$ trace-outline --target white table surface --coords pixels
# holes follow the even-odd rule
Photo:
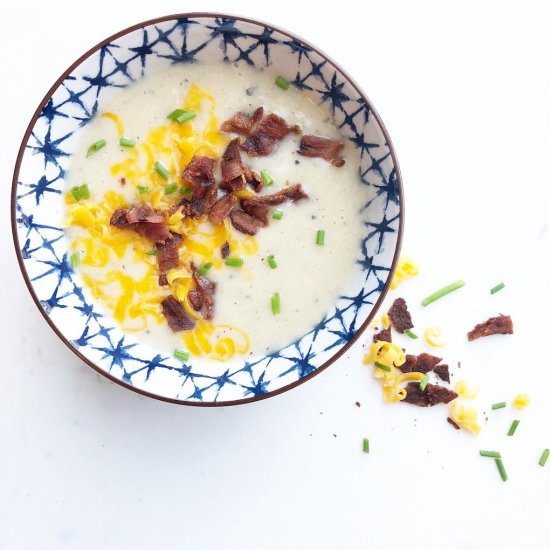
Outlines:
[[[542,449],[550,446],[548,289],[549,221],[550,90],[548,12],[544,2],[460,2],[368,2],[357,12],[351,2],[339,1],[333,10],[313,9],[308,2],[137,1],[102,3],[6,1],[0,4],[2,27],[0,160],[2,215],[0,390],[0,548],[8,550],[49,549],[286,549],[478,549],[547,548],[550,470],[537,465]],[[490,418],[478,437],[454,430],[446,423],[446,407],[423,410],[407,405],[385,405],[370,369],[361,364],[362,346],[369,336],[328,370],[299,388],[256,404],[216,409],[181,407],[145,398],[111,383],[80,362],[52,333],[28,295],[14,255],[8,216],[10,182],[17,149],[31,115],[51,84],[74,59],[101,39],[129,25],[158,15],[195,10],[223,10],[255,17],[288,28],[316,44],[344,66],[364,88],[389,129],[402,169],[406,198],[405,251],[419,262],[422,274],[392,295],[407,297],[418,328],[439,324],[450,338],[442,353],[458,376],[480,386],[479,406]],[[468,343],[464,335],[475,323],[500,312],[513,315],[516,334]],[[460,277],[467,281],[466,288],[423,310],[418,301],[428,293]],[[490,403],[511,399],[519,391],[529,392],[533,404],[520,414],[509,408],[491,412]],[[501,483],[493,461],[477,456],[480,447],[502,451],[510,480]],[[505,435],[513,418],[522,420],[514,438]],[[488,289],[503,279],[507,287],[492,297]],[[371,454],[361,453],[362,437],[370,437]],[[419,351],[423,346],[419,340],[406,348]]]

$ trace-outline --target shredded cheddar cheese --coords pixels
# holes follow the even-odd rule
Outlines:
[[[410,258],[403,256],[399,258],[397,267],[394,276],[390,285],[390,289],[394,289],[398,287],[404,281],[418,275],[419,271],[417,264]]]
[[[462,398],[467,399],[473,399],[477,398],[479,390],[478,388],[473,389],[463,380],[458,380],[455,385],[455,390],[458,395]]]
[[[425,340],[430,346],[435,347],[444,347],[447,343],[447,339],[443,337],[442,332],[440,328],[433,326],[435,327],[430,327],[425,330],[424,335]]]
[[[530,402],[530,397],[526,394],[519,394],[513,399],[513,404],[516,409],[521,410],[527,406],[528,406]]]
[[[390,326],[390,321],[389,317],[387,313],[383,312],[381,315],[381,321],[384,329],[388,329]]]
[[[478,412],[476,408],[464,406],[458,399],[452,402],[450,409],[450,416],[454,422],[462,428],[477,436],[481,429],[478,419]]]
[[[195,286],[191,274],[186,267],[192,262],[199,264],[210,261],[214,269],[222,269],[225,265],[219,254],[220,247],[227,241],[233,254],[240,256],[255,254],[259,250],[256,238],[249,236],[238,237],[233,234],[227,221],[215,226],[204,220],[185,218],[180,207],[166,219],[170,231],[184,235],[184,244],[179,250],[182,268],[171,270],[167,275],[168,287],[158,285],[158,273],[155,257],[146,253],[151,250],[151,242],[135,233],[114,228],[109,223],[114,210],[128,206],[125,196],[110,190],[101,198],[76,201],[70,192],[66,194],[67,214],[66,226],[78,226],[86,230],[72,241],[70,249],[82,251],[82,267],[98,269],[82,270],[82,279],[94,297],[112,312],[114,318],[125,330],[136,331],[145,329],[150,321],[161,323],[165,321],[159,304],[170,292],[180,301],[188,314],[197,323],[194,329],[180,333],[182,340],[191,354],[225,362],[236,354],[246,354],[250,345],[248,335],[239,328],[227,325],[217,325],[206,320],[192,308],[188,298],[189,290]],[[173,178],[178,177],[196,153],[218,158],[229,139],[218,131],[219,124],[215,112],[215,101],[211,94],[192,83],[182,106],[183,110],[195,110],[199,116],[191,123],[181,124],[171,121],[152,129],[144,139],[125,151],[125,159],[111,167],[111,175],[117,178],[124,177],[129,186],[134,187],[137,200],[149,202],[153,208],[165,209],[176,203],[182,197],[177,193],[165,194],[164,189],[166,182],[154,169],[155,162],[161,162]],[[133,261],[143,269],[139,276],[132,276],[119,269],[97,272],[102,268],[107,268],[112,259]],[[124,135],[124,123],[116,113],[106,112],[101,115],[113,122],[120,137]],[[248,190],[242,190],[241,197],[252,195]]]

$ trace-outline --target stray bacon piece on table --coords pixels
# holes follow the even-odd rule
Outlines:
[[[461,429],[459,425],[450,417],[447,417],[447,422],[456,429],[459,430]]]
[[[168,284],[167,278],[167,274],[170,269],[176,268],[180,265],[179,248],[183,241],[183,237],[177,233],[171,233],[172,238],[168,240],[163,244],[157,244],[157,248],[158,252],[157,256],[157,260],[159,275],[159,284],[163,286]]]
[[[406,302],[403,298],[397,298],[388,311],[388,316],[395,330],[402,334],[406,330],[414,327],[411,316],[408,310]]]
[[[188,316],[180,302],[173,296],[167,296],[161,303],[162,312],[167,321],[169,326],[173,332],[177,332],[194,328],[195,322]]]
[[[424,391],[420,390],[420,382],[409,382],[405,388],[407,395],[403,401],[412,404],[423,407],[430,407],[442,403],[447,404],[458,397],[457,393],[447,388],[429,383],[426,386]]]
[[[298,154],[308,157],[318,157],[327,161],[335,167],[340,167],[345,164],[345,160],[339,155],[345,145],[340,141],[320,136],[312,135],[305,135],[301,138],[300,147]]]
[[[513,334],[513,324],[510,316],[501,315],[490,318],[486,321],[475,326],[468,334],[468,340],[471,341],[484,337],[496,334]]]
[[[392,342],[391,329],[389,326],[387,329],[380,330],[379,332],[374,334],[373,337],[373,342],[375,343],[379,341],[389,342],[391,343]]]
[[[435,366],[433,370],[439,378],[448,383],[450,383],[450,376],[449,369],[448,365],[444,364],[439,365]]]
[[[131,208],[120,208],[114,211],[110,220],[110,225],[119,229],[124,229],[131,230],[144,237],[158,244],[163,244],[172,237],[166,222],[164,214],[154,210],[149,204],[143,203]]]

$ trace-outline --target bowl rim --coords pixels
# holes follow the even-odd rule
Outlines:
[[[394,147],[386,127],[377,111],[363,90],[351,76],[337,63],[320,49],[298,35],[275,25],[256,19],[227,13],[199,11],[178,13],[149,19],[127,27],[100,41],[75,60],[60,76],[49,89],[35,111],[25,131],[17,156],[12,180],[11,201],[10,205],[12,236],[18,263],[28,290],[36,306],[52,330],[67,347],[88,366],[114,383],[141,395],[165,402],[196,407],[223,407],[255,402],[279,395],[304,383],[325,370],[350,349],[362,335],[376,314],[387,294],[397,266],[402,244],[404,228],[404,193],[401,173]],[[85,60],[104,46],[117,39],[136,30],[167,21],[191,18],[225,18],[258,25],[274,31],[303,44],[325,59],[343,76],[368,105],[386,141],[396,174],[399,187],[399,225],[396,245],[388,277],[378,299],[374,304],[370,313],[351,339],[338,351],[312,372],[295,381],[275,390],[248,398],[216,402],[206,402],[175,399],[149,392],[122,381],[101,368],[74,348],[42,307],[38,298],[26,269],[21,251],[18,233],[16,204],[18,179],[22,161],[30,135],[44,107],[62,82]]]

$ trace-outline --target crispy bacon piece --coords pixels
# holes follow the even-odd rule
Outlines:
[[[295,202],[309,197],[304,191],[301,184],[296,184],[287,187],[273,194],[256,196],[246,199],[241,199],[248,207],[253,206],[274,206],[279,205],[289,200]]]
[[[223,243],[220,250],[222,259],[227,259],[225,258],[229,257],[230,252],[230,248],[229,241],[228,243],[227,241]]]
[[[200,199],[212,194],[212,186],[215,190],[216,183],[213,171],[216,162],[213,158],[197,155],[195,155],[191,160],[184,170],[182,174],[183,179],[191,184],[192,188],[192,194],[194,198]]]
[[[397,298],[388,311],[388,315],[394,329],[400,333],[403,333],[405,329],[410,329],[414,327],[411,316],[408,310],[406,302],[403,298]]]
[[[188,316],[180,302],[173,296],[167,296],[161,303],[162,312],[166,319],[170,328],[174,332],[193,329],[196,323]]]
[[[145,203],[143,203],[131,208],[122,208],[115,210],[110,219],[110,225],[119,229],[126,229],[131,230],[152,241],[159,244],[163,244],[171,238],[170,232],[163,214],[155,210]]]
[[[468,334],[468,340],[471,341],[484,337],[496,334],[513,334],[513,324],[510,316],[501,315],[490,318],[486,321],[475,326]]]
[[[242,112],[238,112],[229,119],[222,123],[221,128],[221,132],[231,133],[235,133],[247,135],[251,132],[254,126],[262,119],[264,110],[260,107],[250,116]]]
[[[268,226],[268,217],[269,207],[265,205],[256,203],[250,199],[241,199],[241,207],[243,211],[262,222],[263,226]]]
[[[180,266],[179,249],[183,241],[182,236],[176,233],[172,233],[172,238],[168,240],[163,244],[157,246],[158,253],[157,260],[159,275],[159,285],[167,285],[168,283],[166,276],[169,270]]]
[[[205,277],[198,274],[195,264],[191,263],[192,276],[196,286],[196,290],[200,296],[202,314],[205,320],[212,320],[214,313],[214,301],[213,296],[216,288],[216,284]]]
[[[416,372],[420,372],[424,374],[435,369],[434,368],[442,359],[427,353],[422,353],[417,356],[407,354],[405,363],[399,367],[403,373]]]
[[[243,233],[250,235],[255,235],[264,225],[262,221],[256,218],[241,210],[236,209],[231,212],[230,217],[233,226],[238,230]]]
[[[447,422],[456,429],[459,430],[461,429],[459,425],[450,417],[447,417]]]
[[[443,380],[448,383],[450,383],[450,376],[449,369],[448,365],[444,364],[440,365],[438,365],[434,367],[434,371],[437,375],[437,376]]]
[[[251,156],[266,156],[272,153],[275,148],[276,143],[284,138],[290,133],[301,134],[300,128],[296,125],[289,127],[283,119],[277,115],[270,113],[254,127],[241,147],[246,152]]]
[[[239,138],[234,138],[228,145],[222,157],[220,165],[222,177],[222,181],[220,184],[220,188],[232,192],[244,188],[246,180],[245,177],[246,169],[242,161],[240,153],[240,143]]]
[[[423,407],[430,407],[442,403],[447,404],[458,397],[457,393],[447,388],[429,383],[426,386],[424,391],[420,390],[420,382],[409,382],[406,387],[407,395],[403,401],[412,404]]]
[[[199,311],[201,310],[203,306],[203,302],[201,294],[197,289],[190,289],[188,293],[188,298],[191,305],[195,311]]]
[[[345,145],[340,141],[320,136],[312,135],[304,135],[301,139],[298,154],[308,157],[319,157],[329,162],[336,167],[340,167],[345,164],[345,160],[339,155]]]
[[[216,225],[222,223],[230,214],[232,210],[236,207],[238,202],[238,198],[231,194],[225,194],[213,204],[208,213],[208,218],[210,222]]]
[[[387,327],[389,328],[381,330],[379,332],[374,334],[373,337],[373,343],[375,343],[379,341],[392,342],[391,327]]]

